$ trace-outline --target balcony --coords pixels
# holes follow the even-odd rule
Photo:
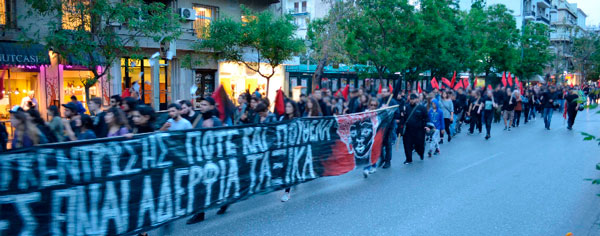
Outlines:
[[[547,25],[550,25],[550,20],[545,17],[537,17],[536,20],[537,22],[544,23]]]
[[[526,12],[525,15],[525,20],[535,20],[535,15],[537,14],[533,11],[529,12]]]
[[[534,0],[536,1],[539,8],[550,8],[551,6],[551,0]]]

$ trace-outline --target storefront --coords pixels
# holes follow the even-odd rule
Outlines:
[[[400,78],[397,76],[392,76],[392,78],[384,79],[371,78],[359,79],[357,72],[351,66],[341,66],[337,68],[333,68],[332,66],[326,66],[322,77],[318,86],[321,89],[328,89],[335,92],[349,84],[351,88],[361,88],[370,93],[377,92],[379,85],[386,87],[393,83],[395,79]],[[299,88],[302,94],[309,94],[312,87],[312,79],[314,72],[316,69],[316,65],[294,65],[292,66],[286,66],[286,70],[288,77],[288,91],[291,91],[295,88]]]
[[[264,97],[267,93],[267,80],[258,73],[249,69],[244,65],[232,62],[219,62],[218,80],[219,84],[223,86],[228,95],[235,101],[239,95],[247,91],[252,93],[258,89],[259,93]],[[275,68],[275,74],[270,79],[270,84],[268,93],[270,101],[274,101],[276,95],[276,91],[281,88],[285,90],[284,85],[284,78],[283,67],[281,66]],[[262,63],[261,66],[261,72],[264,74],[271,74],[270,65]]]
[[[152,69],[148,59],[138,60],[130,58],[121,58],[121,91],[125,91],[132,88],[138,92],[142,101],[146,104],[151,104],[153,83],[152,78]],[[160,65],[159,70],[159,110],[166,110],[169,102],[170,101],[169,96],[171,89],[171,82],[168,69],[166,65],[166,60],[162,59],[158,61]]]

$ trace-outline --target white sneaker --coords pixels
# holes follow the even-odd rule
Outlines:
[[[369,174],[372,174],[376,172],[377,168],[375,167],[371,167],[369,170]]]
[[[284,193],[282,197],[281,196],[281,201],[284,202],[288,201],[290,198],[290,193]]]
[[[368,178],[369,172],[369,170],[365,169],[364,168],[363,173],[364,178]]]

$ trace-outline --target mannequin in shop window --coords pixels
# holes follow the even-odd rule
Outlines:
[[[24,97],[21,102],[21,108],[26,111],[33,108],[34,109],[36,109],[38,104],[37,100],[34,97],[34,91],[29,91],[28,94],[28,96]]]

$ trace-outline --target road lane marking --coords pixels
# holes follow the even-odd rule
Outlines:
[[[504,152],[500,152],[486,158],[473,163],[462,168],[454,172],[447,177],[449,177],[453,176],[468,169],[483,163],[484,162],[489,160],[502,154]]]

